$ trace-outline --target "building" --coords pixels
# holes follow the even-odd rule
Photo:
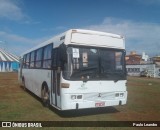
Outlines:
[[[0,72],[9,72],[18,71],[19,66],[19,62],[18,57],[12,54],[7,52],[4,50],[0,48]]]
[[[130,54],[126,56],[126,66],[127,74],[130,76],[141,76],[142,72],[146,72],[148,77],[151,77],[160,78],[160,57],[156,57],[150,58],[152,59],[151,61],[149,57],[150,56],[146,55],[143,51],[142,56],[135,53],[137,52],[131,52]]]
[[[129,76],[141,76],[141,72],[146,71],[147,72],[147,76],[150,77],[160,78],[160,67],[156,67],[156,65],[154,64],[140,64],[138,65],[126,65],[127,72]]]
[[[125,58],[126,60],[126,64],[130,65],[133,64],[131,65],[140,64],[142,57],[141,55],[136,54],[135,50],[134,52],[133,50],[128,56],[127,54]]]
[[[156,64],[157,67],[160,67],[160,56],[154,56],[156,57],[152,57],[152,60],[154,64]]]

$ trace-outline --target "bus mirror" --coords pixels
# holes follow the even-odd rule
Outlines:
[[[67,61],[67,56],[66,49],[67,51],[66,46],[64,43],[62,43],[59,48],[59,54],[60,58],[59,56],[60,60],[59,58],[61,65],[60,65],[62,69],[63,71],[64,65]]]
[[[55,48],[53,51],[53,59],[52,63],[53,61],[52,67],[53,69],[57,69],[59,59],[58,61],[58,48]]]
[[[64,66],[64,65],[67,61],[67,59],[66,46],[63,44],[62,44],[58,47],[60,48],[55,48],[53,51],[53,66],[52,64],[53,69],[59,70],[57,69],[60,68],[63,70]]]

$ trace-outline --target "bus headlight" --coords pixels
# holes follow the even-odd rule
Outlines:
[[[76,99],[76,95],[71,95],[71,99],[74,100]]]
[[[77,95],[77,99],[82,99],[82,95]]]
[[[124,93],[115,93],[115,97],[124,97]]]
[[[120,97],[124,97],[124,93],[120,93]]]
[[[115,97],[119,97],[119,93],[115,93]]]
[[[71,95],[71,99],[73,100],[78,99],[82,99],[82,95]]]

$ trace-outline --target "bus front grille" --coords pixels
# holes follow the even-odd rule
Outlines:
[[[111,92],[107,93],[87,93],[83,95],[83,99],[86,100],[90,101],[101,100],[114,100],[115,98],[115,93]]]

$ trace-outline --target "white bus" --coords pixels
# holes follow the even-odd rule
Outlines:
[[[88,108],[92,108],[122,105],[126,104],[127,100],[126,79],[125,52],[125,46],[124,37],[114,34],[102,32],[88,30],[78,29],[71,29],[59,35],[54,37],[47,41],[27,51],[21,55],[21,65],[19,73],[19,80],[22,85],[36,95],[41,98],[44,105],[46,106],[50,105],[60,110],[68,110]]]

